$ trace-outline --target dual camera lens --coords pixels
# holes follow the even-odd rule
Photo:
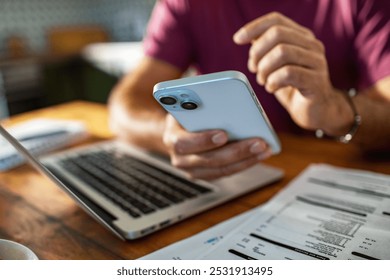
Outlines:
[[[180,106],[184,109],[189,110],[193,110],[197,108],[198,108],[198,104],[196,102],[189,100],[185,100],[181,102]],[[175,97],[171,96],[162,96],[164,97],[160,97],[159,100],[162,104],[167,105],[173,105],[177,103],[177,99]]]

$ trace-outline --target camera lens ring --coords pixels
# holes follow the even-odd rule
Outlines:
[[[180,104],[183,109],[188,110],[194,110],[198,108],[198,104],[196,102],[192,101],[184,101]]]
[[[177,99],[173,96],[161,96],[159,99],[160,102],[165,105],[173,105],[177,103]]]

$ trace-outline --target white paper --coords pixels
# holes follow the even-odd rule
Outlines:
[[[141,258],[144,260],[189,260],[198,259],[216,245],[223,240],[225,235],[233,230],[248,219],[257,209],[245,212],[233,218],[219,224],[191,237],[178,242],[152,253]]]
[[[67,120],[59,120],[39,118],[24,122],[7,129],[23,146],[33,154],[37,156],[45,154],[78,142],[86,138],[88,134],[85,126],[82,122]],[[4,171],[12,168],[24,163],[25,161],[24,157],[9,143],[0,135],[0,171]]]
[[[206,253],[198,256],[203,259],[361,259],[390,259],[390,176],[358,170],[345,169],[324,165],[312,165],[292,182],[281,192],[237,229],[229,234],[220,242]]]

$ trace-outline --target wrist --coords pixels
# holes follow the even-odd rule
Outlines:
[[[335,93],[335,99],[333,105],[329,111],[330,115],[326,118],[326,122],[321,129],[316,129],[316,135],[319,139],[325,136],[325,135],[337,141],[344,143],[349,143],[356,134],[361,123],[361,117],[358,112],[354,103],[353,99],[356,94],[356,90],[352,89],[347,92],[337,91]]]

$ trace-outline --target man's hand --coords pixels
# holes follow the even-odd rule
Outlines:
[[[233,142],[228,142],[227,134],[223,131],[219,130],[212,130],[195,133],[190,133],[183,129],[171,115],[167,115],[163,137],[163,141],[167,148],[171,159],[172,165],[184,170],[190,177],[209,180],[214,179],[235,173],[245,169],[267,158],[271,155],[271,150],[263,140],[256,138]]]
[[[310,30],[296,23],[283,15],[276,13],[271,13],[256,19],[242,27],[233,37],[234,41],[238,44],[251,44],[248,62],[248,67],[251,72],[256,73],[258,83],[264,86],[267,91],[274,94],[280,102],[286,109],[297,124],[306,129],[314,130],[319,128],[331,135],[343,135],[350,127],[353,121],[353,114],[341,92],[335,90],[330,82],[323,44],[318,40]],[[338,121],[333,121],[336,116]]]

